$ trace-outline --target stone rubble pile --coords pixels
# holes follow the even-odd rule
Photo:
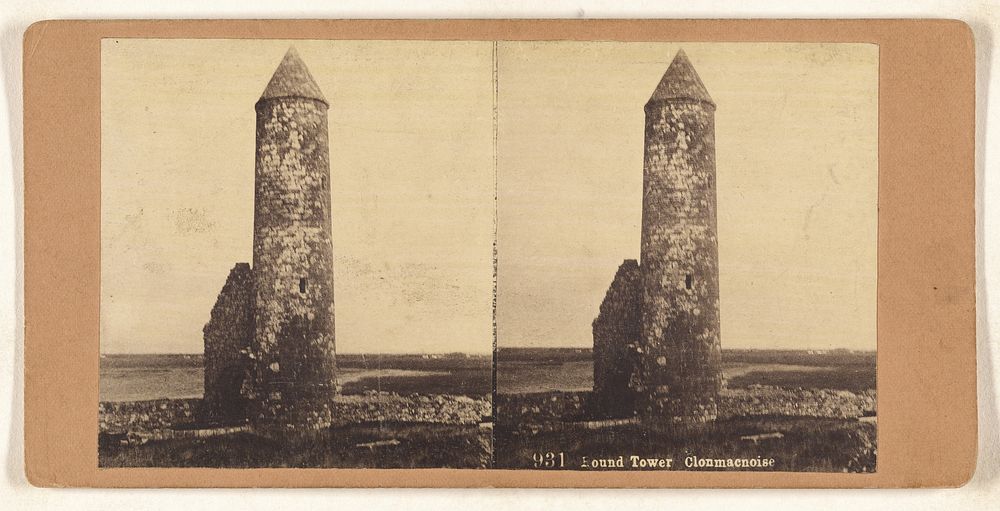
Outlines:
[[[581,418],[586,416],[592,392],[558,392],[523,394],[498,394],[496,404],[496,414],[498,421],[510,424],[541,424]]]
[[[738,417],[771,416],[784,416],[850,419],[875,415],[876,393],[874,389],[858,393],[843,390],[796,388],[792,389],[760,385],[753,385],[747,388],[733,389],[724,389],[721,393],[718,405],[719,420]],[[500,422],[510,424],[543,424],[557,422],[586,420],[593,417],[590,409],[591,392],[546,392],[526,394],[501,394],[497,396],[496,415]]]
[[[334,424],[340,425],[367,422],[387,422],[453,424],[461,425],[476,424],[491,416],[491,400],[489,395],[476,398],[458,395],[424,395],[420,394],[402,395],[388,392],[368,391],[361,395],[341,395],[335,400],[334,415]]]
[[[333,405],[334,425],[378,422],[423,423],[465,425],[477,424],[491,417],[491,400],[489,395],[474,397],[458,395],[425,395],[417,394],[403,395],[387,392],[369,391],[362,395],[342,395],[335,398]],[[146,401],[118,402],[103,402],[99,404],[99,429],[100,433],[115,434],[134,432],[151,432],[195,425],[200,417],[201,399],[161,399]]]
[[[843,390],[798,388],[792,389],[761,385],[752,385],[744,389],[725,389],[720,396],[719,413],[721,418],[774,415],[787,416],[836,418],[854,418],[875,414],[876,390],[868,390],[858,393]]]
[[[157,399],[159,400],[119,402],[100,402],[99,407],[99,433],[125,433],[131,431],[152,431],[185,425],[193,423],[198,418],[198,411],[201,404],[201,399]]]

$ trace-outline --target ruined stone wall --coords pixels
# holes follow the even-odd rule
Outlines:
[[[162,399],[138,401],[104,402],[99,402],[99,433],[107,433],[148,432],[160,429],[188,426],[195,423],[199,415],[203,414],[204,399]]]
[[[332,400],[334,415],[334,425],[346,425],[362,423],[425,423],[461,425],[476,424],[488,419],[492,414],[491,395],[474,397],[450,395],[401,395],[394,393],[370,391],[362,395],[341,395]],[[114,434],[133,432],[147,433],[172,429],[215,429],[197,420],[204,402],[196,399],[158,399],[154,400],[99,403],[99,432]]]
[[[246,402],[241,393],[241,386],[248,373],[250,360],[248,351],[254,334],[254,287],[252,271],[248,263],[237,263],[230,272],[211,312],[211,318],[204,328],[204,406],[202,410],[205,420],[224,422],[237,421],[246,418]]]
[[[511,394],[497,394],[493,407],[493,411],[499,426],[507,430],[514,430],[527,426],[548,423],[579,421],[594,418],[587,412],[592,406],[591,400],[593,395],[591,392],[552,391],[550,392]]]
[[[330,400],[337,392],[334,326],[333,265],[331,234],[327,105],[323,100],[289,96],[261,99],[257,104],[257,139],[253,260],[256,289],[255,335],[253,345],[254,367],[243,389],[254,405],[252,420],[264,426],[268,424],[290,429],[313,429],[328,426],[331,421]]]
[[[876,412],[876,392],[873,388],[856,393],[845,390],[809,388],[785,388],[761,385],[753,385],[742,389],[726,389],[721,392],[718,406],[720,419],[736,417],[769,416],[844,418],[874,417]]]
[[[634,416],[637,395],[639,354],[637,350],[641,333],[641,289],[640,269],[637,261],[629,259],[620,265],[600,307],[600,313],[593,323],[594,391],[592,405],[595,416],[608,418]]]
[[[642,286],[643,290],[642,331],[644,405],[641,413],[673,423],[713,421],[717,414],[717,398],[722,382],[721,361],[715,171],[714,105],[706,101],[672,97],[665,100],[652,100],[646,106],[643,212],[641,246]]]
[[[334,425],[345,425],[363,423],[424,423],[447,424],[478,424],[492,416],[491,395],[475,397],[439,394],[433,395],[417,394],[403,395],[390,392],[368,391],[361,395],[340,395],[334,402]]]
[[[717,402],[718,419],[783,416],[788,417],[808,417],[842,419],[857,419],[864,416],[875,417],[876,391],[871,389],[856,393],[844,390],[823,389],[784,388],[769,386],[755,385],[744,389],[726,389],[721,392]],[[542,424],[587,421],[595,418],[584,411],[593,397],[590,392],[574,392],[553,391],[540,393],[518,394],[497,394],[494,408],[498,423],[509,429],[528,428]]]

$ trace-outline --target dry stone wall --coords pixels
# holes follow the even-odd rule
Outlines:
[[[331,401],[335,419],[331,425],[340,426],[363,423],[423,423],[465,425],[479,424],[492,416],[491,396],[428,395],[418,394],[402,395],[384,392],[368,392],[360,395],[340,395]],[[199,422],[197,418],[204,403],[199,399],[159,399],[155,400],[121,402],[103,402],[99,404],[99,432],[105,434],[148,433],[169,430],[212,430],[216,427]],[[238,426],[242,424],[234,423],[229,426]]]

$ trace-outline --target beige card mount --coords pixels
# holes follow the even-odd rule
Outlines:
[[[976,450],[974,242],[974,51],[969,28],[950,20],[678,21],[45,21],[25,33],[25,469],[35,485],[115,487],[901,487],[958,486],[972,476]]]

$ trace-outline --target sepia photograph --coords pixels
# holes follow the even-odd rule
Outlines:
[[[495,454],[497,468],[576,470],[695,470],[867,472],[876,471],[876,286],[878,46],[865,44],[631,43],[601,42],[507,42],[498,46],[497,360]]]
[[[98,463],[100,467],[269,467],[484,468],[491,463],[494,207],[492,42],[103,39],[102,44],[101,344]]]
[[[333,41],[104,39],[101,48],[101,335],[98,463],[100,467],[490,468],[548,470],[712,470],[863,473],[876,471],[876,297],[878,46],[866,44],[766,43],[650,43],[539,41]]]
[[[48,19],[13,30],[14,100],[20,100],[15,149],[16,319],[24,324],[13,350],[10,480],[40,495],[50,488],[126,489],[354,489],[386,489],[509,489],[597,491],[624,490],[959,488],[980,480],[990,420],[984,419],[980,264],[978,95],[983,70],[977,25],[957,19],[595,19],[571,19],[332,19]]]

